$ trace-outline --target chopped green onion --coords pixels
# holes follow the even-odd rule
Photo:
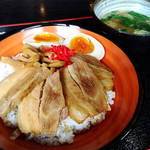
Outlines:
[[[149,19],[150,19],[150,18],[142,14],[137,13],[133,11],[129,11],[128,14],[129,14],[135,19],[144,20],[145,21]]]

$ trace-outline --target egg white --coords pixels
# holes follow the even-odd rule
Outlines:
[[[35,39],[34,41],[34,37],[37,36],[35,34],[28,37],[23,40],[23,44],[28,44],[36,48],[38,48],[42,45],[47,47],[50,48],[52,44],[53,45],[58,46],[58,45],[62,45],[64,41],[64,40],[65,39],[60,36],[54,33],[48,32],[44,32],[40,33],[37,34],[40,34],[49,33],[54,35],[58,37],[59,39],[59,41],[57,42],[43,42],[37,43]]]
[[[76,33],[71,35],[70,35],[67,37],[66,38],[64,41],[64,45],[70,48],[70,42],[73,38],[77,36],[81,36],[89,38],[94,45],[94,51],[90,53],[86,54],[89,55],[93,56],[100,60],[104,57],[105,53],[104,47],[103,47],[101,43],[91,36],[88,35],[83,33]]]

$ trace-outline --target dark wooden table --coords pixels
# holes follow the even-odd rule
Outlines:
[[[12,34],[17,32],[24,28],[28,28],[32,26],[41,25],[55,25],[57,24],[76,25],[104,36],[115,43],[117,45],[128,55],[135,67],[139,76],[140,82],[142,89],[143,94],[141,98],[142,100],[141,108],[138,115],[136,119],[133,123],[132,127],[126,135],[126,136],[116,142],[116,143],[107,149],[112,150],[147,150],[150,146],[150,40],[148,43],[139,45],[133,48],[127,43],[120,43],[119,40],[109,36],[100,29],[98,27],[92,15],[90,7],[90,3],[92,3],[92,0],[21,0],[0,0],[0,40],[1,40]]]

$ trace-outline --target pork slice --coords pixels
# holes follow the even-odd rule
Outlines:
[[[80,54],[77,54],[76,57],[71,57],[71,61],[74,62],[75,62],[79,59],[84,60],[86,63],[87,61],[88,66],[91,68],[98,79],[104,87],[105,91],[108,91],[113,90],[114,85],[114,81],[113,80],[115,76],[114,75],[110,68],[109,68],[105,65],[95,58],[91,57],[93,56],[88,56]]]
[[[58,125],[60,118],[60,114],[61,110],[65,107],[65,102],[63,94],[62,86],[60,80],[60,72],[58,71],[52,75],[47,78],[46,81],[45,85],[43,89],[43,94],[41,100],[40,109],[40,113],[39,115],[40,119],[40,123],[41,133],[49,135],[47,134],[53,135],[51,134],[56,134]]]
[[[1,88],[0,97],[0,117],[5,121],[3,122],[7,121],[6,118],[7,114],[13,110],[22,100],[23,98],[35,88],[35,86],[42,82],[48,76],[49,72],[49,70],[45,67],[40,68],[34,67],[29,67],[27,68],[22,68],[18,70],[9,76],[4,79],[0,84],[0,90]]]
[[[79,59],[71,65],[68,66],[68,70],[69,70],[71,76],[80,87],[84,96],[86,97],[91,104],[95,107],[98,112],[102,112],[110,109],[109,105],[107,103],[107,96],[104,90],[103,86],[99,81],[97,77],[95,75],[91,68],[89,68],[87,63],[84,61],[80,59]]]
[[[27,96],[23,98],[22,102],[18,105],[18,111],[17,115],[18,127],[22,133],[27,133],[32,132],[36,135],[40,134],[40,130],[39,115],[39,110],[41,94],[43,83],[43,82],[41,83],[34,88]]]
[[[94,105],[91,105],[85,97],[84,97],[80,88],[76,83],[71,77],[69,72],[68,69],[62,69],[61,72],[61,79],[63,87],[64,96],[66,101],[66,104],[68,108],[69,114],[70,117],[78,123],[82,123],[88,116],[92,117],[98,114],[98,113],[93,106]]]
[[[88,62],[88,65],[95,67],[95,68],[107,71],[112,72],[112,70],[104,64],[100,62],[101,61],[96,58],[92,56],[84,54],[78,53],[76,53],[75,56],[70,58],[72,62],[74,58],[77,58],[82,60],[86,62],[87,64]]]
[[[114,77],[114,74],[110,72],[96,68],[93,66],[89,66],[93,71],[96,76],[103,86],[106,92],[107,91],[113,90],[114,86],[114,80],[113,82]]]

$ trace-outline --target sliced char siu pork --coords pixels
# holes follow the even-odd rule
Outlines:
[[[110,110],[110,106],[107,103],[107,96],[105,92],[102,84],[101,84],[91,68],[90,68],[86,62],[80,59],[78,59],[72,64],[68,66],[68,70],[69,70],[71,76],[79,86],[80,87],[83,94],[88,100],[96,109],[99,113],[105,111]]]
[[[75,57],[72,57],[70,58],[72,62],[74,62],[78,60],[79,59],[80,59],[86,62],[90,68],[91,68],[98,79],[104,87],[105,91],[108,91],[113,90],[114,85],[113,78],[115,77],[111,69],[104,64],[102,63],[96,58],[92,56],[78,53],[77,54],[76,52]]]
[[[5,123],[7,114],[16,108],[21,101],[22,103],[23,98],[27,95],[34,89],[36,85],[40,84],[41,82],[45,80],[48,75],[50,71],[45,67],[39,67],[41,68],[33,67],[25,67],[18,70],[4,79],[1,83],[0,81],[0,90],[1,88],[0,97],[0,117],[2,118]]]
[[[45,85],[43,89],[43,93],[41,98],[40,111],[39,116],[40,122],[41,134],[56,134],[58,125],[59,124],[60,116],[62,110],[65,106],[65,100],[63,94],[62,85],[60,81],[60,72],[58,69],[56,72],[49,76],[46,80],[46,81]]]
[[[69,72],[67,68],[65,68],[61,70],[61,79],[63,87],[64,96],[66,101],[66,104],[68,108],[69,114],[70,117],[78,123],[82,123],[88,116],[92,117],[98,114],[98,113],[94,107],[94,106],[89,103],[87,99],[86,99],[82,93],[81,89],[80,88],[77,84],[71,77]]]

